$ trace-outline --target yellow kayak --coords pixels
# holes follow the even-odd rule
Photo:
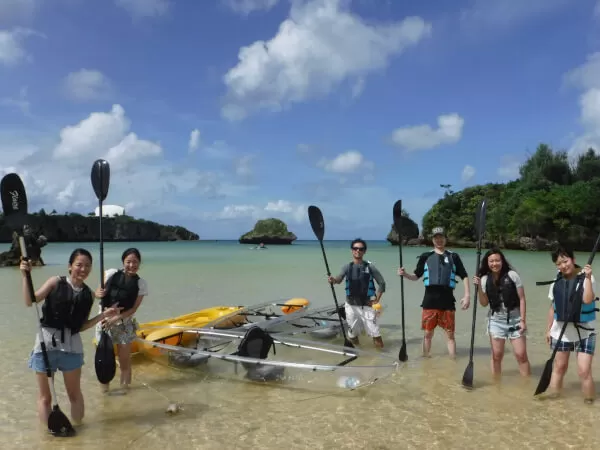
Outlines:
[[[176,317],[149,322],[140,324],[136,335],[141,338],[168,344],[173,345],[184,345],[193,338],[193,334],[174,332],[173,326],[178,327],[184,326],[191,328],[203,327],[207,324],[225,316],[230,315],[243,308],[242,306],[216,306]],[[131,351],[134,353],[139,351],[138,343],[133,341]],[[230,320],[235,323],[237,317],[233,316]],[[98,344],[95,337],[93,341],[96,346]],[[243,322],[243,316],[238,319]],[[166,327],[164,329],[160,328],[162,326]],[[116,344],[115,347],[114,345],[116,355]]]

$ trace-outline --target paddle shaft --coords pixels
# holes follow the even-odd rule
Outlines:
[[[31,301],[33,302],[37,317],[39,326],[40,345],[45,366],[47,376],[50,380],[49,384],[52,398],[54,401],[53,405],[57,405],[57,399],[48,355],[43,333],[43,328],[40,315],[32,279],[31,274],[28,270],[25,275],[28,290]],[[19,236],[19,243],[23,260],[29,261],[26,248],[25,241],[23,236]]]
[[[319,241],[326,269],[327,275],[330,278],[331,274],[327,259],[325,250],[322,239],[319,239]],[[335,291],[335,289],[332,283],[330,283],[330,286],[336,307],[336,310],[339,311],[339,305]],[[338,311],[338,316],[343,335],[345,340],[348,341],[345,328],[342,319]]]
[[[103,214],[103,203],[102,198],[99,198],[99,240],[100,262],[100,285],[101,289],[104,289],[104,262],[103,241],[103,230],[102,226]],[[99,176],[100,178],[100,185],[103,186],[103,170],[100,170]]]
[[[469,361],[471,362],[473,361],[474,347],[475,334],[476,322],[476,315],[478,298],[478,294],[479,286],[475,285],[474,301],[473,308],[472,326],[471,335],[470,350]],[[481,237],[483,234],[482,232],[479,238],[477,253],[476,264],[476,269],[475,273],[477,274],[480,266],[481,260]]]
[[[403,346],[405,342],[405,313],[404,290],[404,277],[402,276],[400,277],[401,293],[401,316],[402,332]],[[403,267],[403,263],[402,240],[402,235],[400,230],[397,230],[399,238],[399,263],[400,267]]]

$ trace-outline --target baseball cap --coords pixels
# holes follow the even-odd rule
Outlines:
[[[432,236],[438,235],[442,235],[445,236],[445,231],[443,227],[436,227],[432,229]]]

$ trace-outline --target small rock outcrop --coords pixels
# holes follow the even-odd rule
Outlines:
[[[288,230],[287,225],[279,219],[273,218],[258,220],[254,227],[250,232],[246,233],[239,238],[239,243],[244,244],[256,244],[277,245],[290,244],[297,239],[296,235]]]
[[[419,227],[413,220],[408,217],[403,215],[401,218],[401,224],[403,241],[403,245],[407,244],[409,240],[419,238]],[[399,245],[399,236],[394,224],[392,224],[391,230],[387,236],[387,240],[393,245]]]
[[[26,226],[24,230],[24,237],[27,254],[33,266],[44,266],[45,264],[41,255],[41,249],[47,244],[47,240],[45,236],[40,234],[34,235],[29,227]],[[21,252],[19,241],[19,237],[17,233],[13,232],[10,250],[0,253],[0,267],[18,266],[20,264]]]

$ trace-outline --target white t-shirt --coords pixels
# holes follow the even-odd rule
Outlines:
[[[592,331],[580,328],[576,329],[573,323],[569,323],[566,328],[565,332],[561,340],[567,342],[576,342],[580,340],[589,337],[590,334],[595,333],[596,322],[594,319],[593,321],[584,323],[579,323],[577,324],[587,328],[594,330]],[[551,333],[551,337],[557,340],[564,324],[564,322],[560,322],[554,319],[550,332]],[[552,301],[554,300],[553,293],[554,282],[550,285],[548,298]],[[592,288],[595,295],[597,292],[596,285],[594,276],[592,274],[591,280],[592,284]]]
[[[517,289],[523,287],[522,282],[518,273],[510,269],[508,273],[509,278],[513,281]],[[507,311],[503,303],[501,303],[500,311],[494,312],[494,316],[506,318]],[[486,293],[486,287],[488,275],[484,275],[481,279],[481,287],[483,292]],[[520,308],[519,306],[510,311],[511,318],[517,315],[520,315]],[[492,316],[491,308],[487,316]]]

